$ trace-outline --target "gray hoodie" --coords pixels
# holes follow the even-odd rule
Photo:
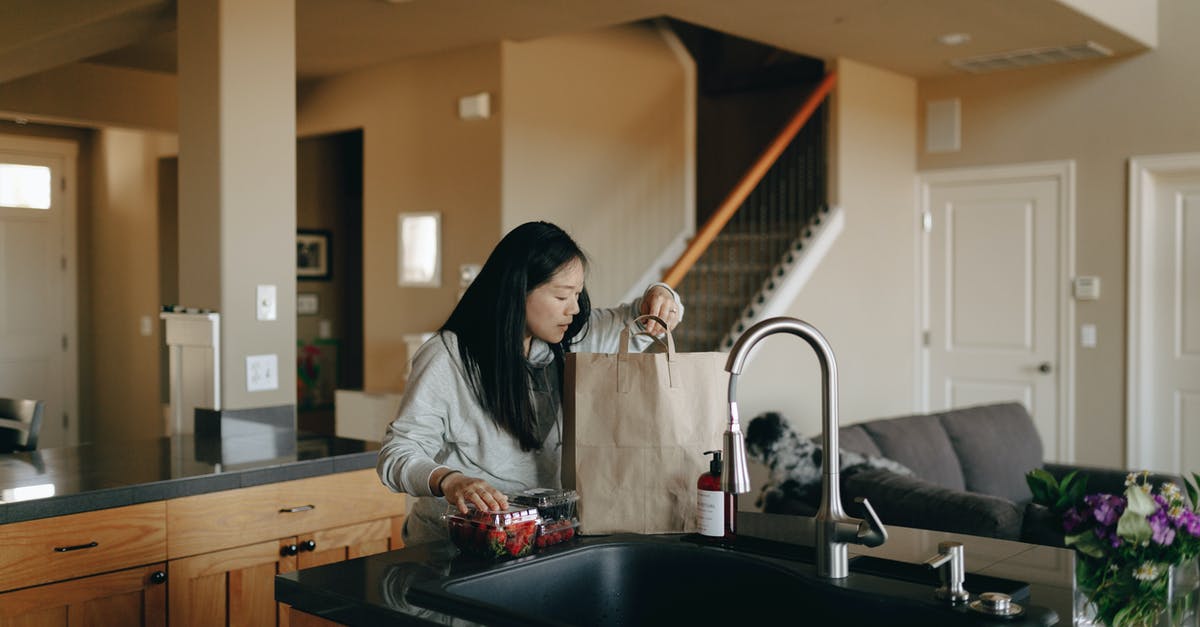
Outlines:
[[[397,416],[384,435],[377,468],[382,483],[391,490],[419,497],[404,526],[404,542],[418,543],[447,537],[441,517],[449,506],[444,499],[434,496],[429,486],[430,475],[439,467],[449,467],[482,479],[508,494],[533,487],[561,488],[562,418],[559,383],[553,367],[554,356],[546,342],[533,338],[527,364],[533,383],[531,394],[538,420],[546,434],[541,450],[522,451],[518,439],[501,429],[479,404],[472,391],[459,356],[456,335],[446,331],[425,342],[415,354],[405,392]],[[592,309],[587,334],[571,347],[573,352],[616,352],[621,329],[633,319],[640,306],[640,298],[613,309]],[[655,340],[639,334],[631,340],[631,350],[642,351]],[[676,293],[675,299],[682,315],[683,308]]]

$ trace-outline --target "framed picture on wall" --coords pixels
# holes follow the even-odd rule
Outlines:
[[[297,271],[297,279],[302,280],[330,280],[332,268],[331,247],[331,236],[328,230],[304,230],[297,230],[297,259],[296,263]]]

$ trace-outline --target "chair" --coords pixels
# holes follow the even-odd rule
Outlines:
[[[21,451],[31,451],[36,450],[44,406],[44,401],[32,400],[0,398],[0,453],[9,453]]]

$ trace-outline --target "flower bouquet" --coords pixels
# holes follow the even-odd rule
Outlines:
[[[1072,472],[1059,481],[1043,469],[1034,469],[1026,477],[1036,503],[1044,505],[1060,517],[1065,545],[1076,550],[1076,588],[1084,595],[1098,622],[1109,627],[1196,624],[1196,559],[1200,551],[1200,514],[1196,510],[1200,495],[1200,475],[1183,480],[1190,506],[1179,485],[1167,482],[1152,486],[1148,472],[1132,473],[1126,477],[1124,494],[1086,493],[1086,476]]]

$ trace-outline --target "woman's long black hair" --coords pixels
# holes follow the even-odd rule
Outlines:
[[[452,331],[458,338],[458,351],[477,400],[499,426],[516,437],[525,451],[540,449],[535,413],[530,396],[531,384],[523,342],[526,329],[526,296],[571,261],[577,260],[587,268],[586,255],[564,230],[548,222],[528,222],[513,229],[499,242],[440,331]],[[587,290],[583,289],[578,298],[579,309],[560,343],[551,345],[561,383],[563,357],[573,338],[585,331],[591,308]]]

